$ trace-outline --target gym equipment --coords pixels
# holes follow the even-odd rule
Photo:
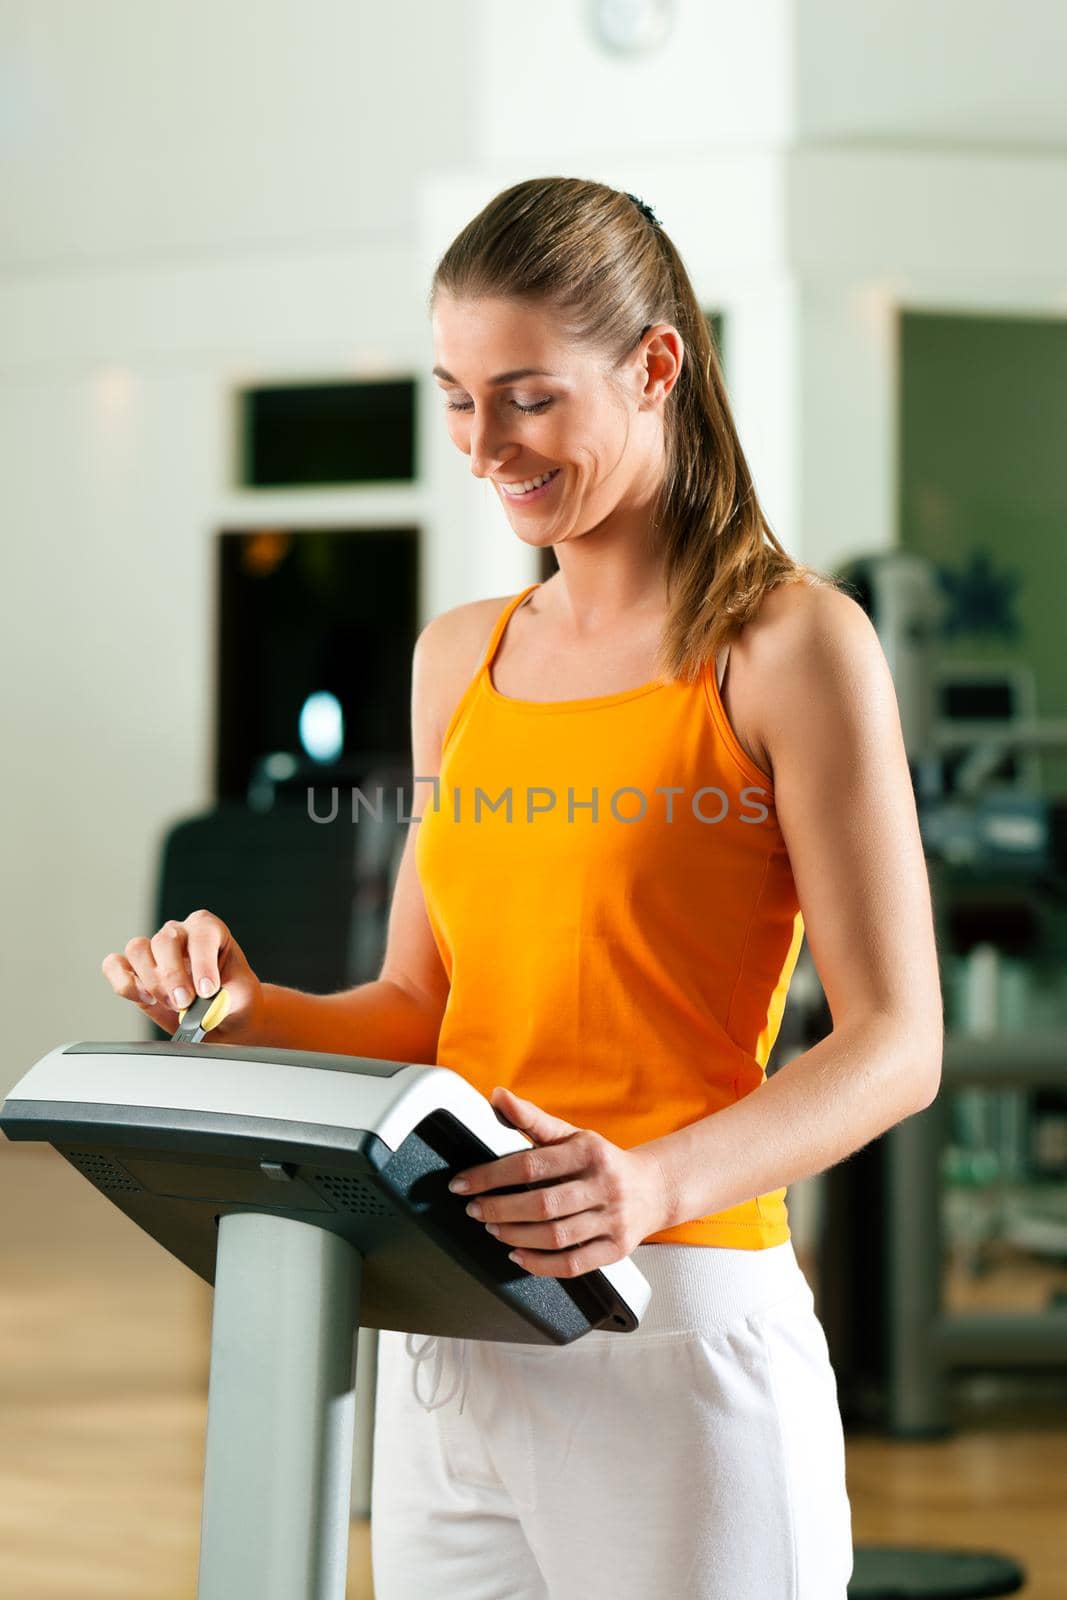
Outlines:
[[[17,1082],[0,1111],[0,1128],[8,1139],[47,1141],[117,1207],[215,1288],[197,1600],[345,1600],[354,1429],[356,1336],[360,1326],[469,1338],[565,1346],[594,1329],[635,1330],[652,1294],[648,1282],[629,1259],[570,1279],[547,1278],[524,1271],[446,1187],[457,1170],[531,1146],[462,1076],[446,1068],[316,1052],[193,1042],[218,997],[192,1004],[173,1040],[67,1043],[48,1052]]]
[[[889,1431],[901,1437],[940,1437],[949,1430],[948,1373],[975,1354],[986,1360],[1045,1364],[1062,1356],[1061,1319],[947,1313],[940,1304],[942,1262],[941,1191],[946,1102],[941,1097],[925,1111],[904,1121],[847,1165],[828,1174],[828,1220],[820,1246],[820,1282],[828,1287],[826,1328],[847,1427],[852,1395],[861,1419],[873,1396],[883,1391]],[[959,665],[941,660],[945,607],[935,563],[926,556],[895,550],[867,553],[837,568],[876,628],[893,678],[935,908],[938,950],[949,949],[943,914],[948,865],[957,860],[978,866],[1024,863],[1028,876],[1043,862],[1049,839],[1046,804],[1034,795],[980,792],[1008,751],[1055,747],[1067,740],[1067,723],[953,723],[943,718],[939,690]],[[849,1600],[929,1600],[1014,1593],[1026,1579],[1020,1564],[998,1552],[857,1546]],[[948,1035],[942,1076],[950,1089],[975,1075],[973,1040]],[[1010,1034],[999,1041],[1005,1066],[1017,1064],[1024,1037]],[[946,757],[965,756],[946,793]]]
[[[857,1548],[853,1575],[847,1587],[848,1600],[983,1600],[1017,1593],[1026,1583],[1026,1573],[1017,1562],[996,1552],[939,1550],[931,1548],[900,1548],[889,1545]]]

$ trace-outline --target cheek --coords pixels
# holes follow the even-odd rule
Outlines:
[[[586,444],[572,451],[571,459],[575,482],[581,489],[595,488],[602,474],[599,453],[595,446]]]

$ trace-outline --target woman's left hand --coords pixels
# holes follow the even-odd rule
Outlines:
[[[651,1234],[667,1226],[668,1200],[666,1179],[658,1159],[642,1145],[626,1151],[594,1131],[576,1127],[501,1087],[493,1090],[491,1104],[534,1143],[532,1147],[463,1170],[452,1180],[451,1189],[460,1177],[467,1182],[466,1194],[479,1196],[476,1215],[501,1242],[512,1247],[510,1257],[531,1274],[561,1278],[577,1276],[623,1259]],[[524,1183],[544,1186],[508,1195],[493,1195],[487,1191]]]

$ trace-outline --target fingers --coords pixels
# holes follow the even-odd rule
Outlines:
[[[576,1162],[576,1149],[572,1141],[563,1141],[557,1144],[542,1146],[528,1146],[522,1150],[463,1170],[450,1181],[449,1188],[453,1193],[470,1193],[528,1183],[548,1183],[573,1172]]]
[[[509,1258],[531,1275],[557,1278],[578,1277],[597,1268],[613,1264],[623,1259],[627,1252],[608,1236],[601,1235],[576,1248],[554,1252],[525,1248],[508,1250]]]
[[[139,935],[129,940],[123,953],[111,952],[100,965],[103,973],[117,995],[152,1010],[160,1026],[174,1025],[169,1016],[187,1008],[197,994],[210,998],[221,988],[221,967],[236,960],[243,973],[244,959],[222,920],[205,910],[197,910],[182,922],[170,919],[150,939]]]
[[[131,940],[126,952],[131,964],[144,983],[142,968],[146,962],[151,961],[150,975],[146,987],[177,1011],[188,1006],[193,998],[192,979],[187,960],[186,930],[183,924],[172,920],[165,923],[149,941],[147,957],[143,947],[147,941],[140,939]]]
[[[116,994],[139,1005],[151,1008],[157,1004],[155,996],[150,993],[139,979],[129,962],[123,955],[112,952],[102,961],[102,971]]]
[[[562,1252],[573,1251],[603,1237],[610,1237],[613,1231],[613,1223],[604,1207],[591,1203],[588,1208],[547,1220],[517,1219],[508,1218],[496,1221],[482,1219],[487,1232],[503,1244],[526,1251]]]
[[[540,1223],[551,1222],[602,1207],[604,1197],[594,1191],[588,1182],[573,1181],[553,1184],[512,1194],[484,1193],[466,1205],[467,1212],[480,1220],[497,1223]]]
[[[192,913],[186,920],[186,954],[188,971],[196,994],[206,997],[214,995],[220,987],[219,967],[221,958],[220,953],[228,935],[225,925],[211,913],[202,910]]]
[[[605,1219],[602,1211],[592,1211],[550,1223],[512,1222],[485,1224],[486,1230],[502,1243],[521,1250],[564,1251],[582,1246],[594,1239],[605,1235]]]

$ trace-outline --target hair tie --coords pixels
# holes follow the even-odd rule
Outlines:
[[[634,204],[644,217],[655,227],[661,227],[660,221],[650,206],[635,195],[627,191],[627,196]]]

